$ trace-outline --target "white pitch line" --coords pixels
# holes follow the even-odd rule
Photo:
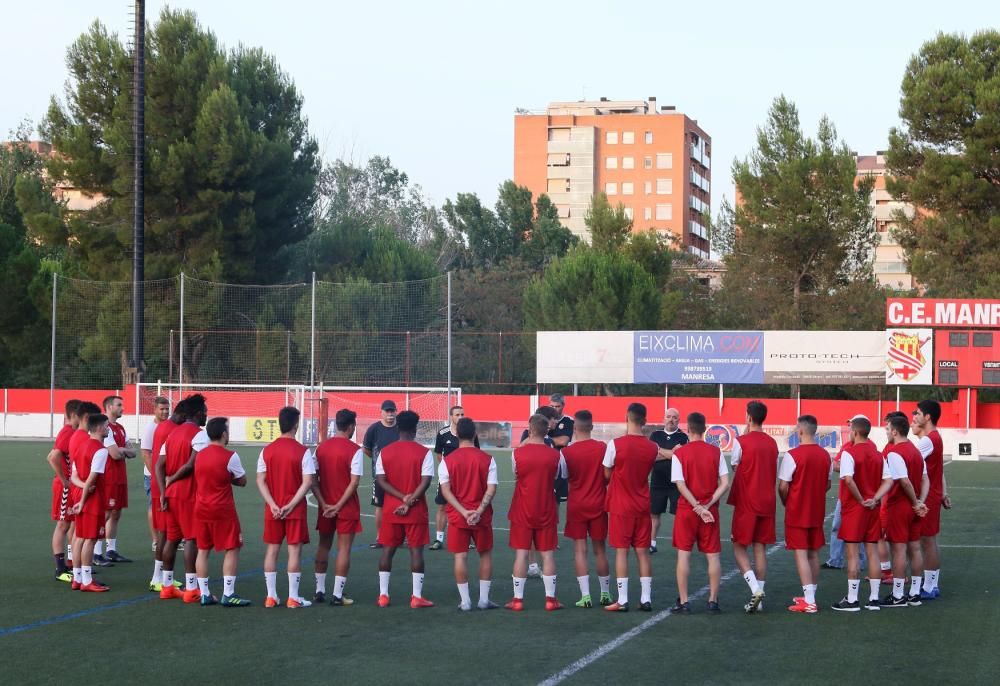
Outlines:
[[[939,544],[939,548],[960,549],[1000,549],[1000,545],[962,545],[954,544],[956,545]]]

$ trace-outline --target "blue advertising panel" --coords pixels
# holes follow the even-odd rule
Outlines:
[[[764,380],[763,332],[757,331],[635,331],[634,336],[634,383],[688,383],[761,384]]]

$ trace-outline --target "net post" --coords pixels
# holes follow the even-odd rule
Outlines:
[[[58,273],[53,271],[51,334],[50,369],[50,438],[54,438],[55,406],[54,396],[55,376],[56,342],[57,312],[57,283]]]
[[[135,430],[134,437],[141,438],[140,419],[140,389],[141,377],[135,382]]]
[[[452,382],[452,271],[447,272],[447,383],[448,405],[451,406]]]
[[[315,383],[315,345],[316,323],[316,274],[312,271],[311,288],[311,315],[310,338],[310,388],[314,387]]]
[[[178,395],[183,395],[184,336],[184,319],[185,291],[184,287],[185,279],[185,273],[181,272],[179,278],[180,283],[179,332],[178,367]]]

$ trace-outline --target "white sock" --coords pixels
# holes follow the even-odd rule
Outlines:
[[[893,589],[892,593],[893,597],[898,599],[904,597],[905,578],[897,578],[893,577]]]
[[[94,555],[103,555],[104,549],[104,540],[98,539],[95,544],[94,551]]]
[[[81,569],[81,584],[86,585],[91,584],[93,580],[92,573],[92,566],[82,566]]]
[[[206,596],[210,595],[209,584],[209,578],[204,578],[198,577],[197,580],[198,587],[202,596]]]
[[[73,560],[72,546],[67,544],[67,548],[66,559],[68,562],[72,562]]]
[[[315,589],[317,593],[326,593],[326,581],[327,573],[315,573]]]
[[[424,579],[424,573],[412,573],[412,595],[418,598],[422,598],[422,590]]]
[[[628,578],[617,578],[618,599],[618,603],[623,605],[628,603]]]
[[[195,590],[197,587],[197,578],[196,574],[185,573],[185,590],[188,591]]]
[[[609,593],[610,589],[610,576],[598,576],[599,583],[600,585],[601,593]]]
[[[877,600],[881,584],[881,580],[877,578],[874,579],[870,578],[869,581],[870,587],[870,591],[869,600]]]
[[[590,579],[588,574],[583,576],[578,576],[577,579],[580,588],[581,596],[590,596]]]
[[[515,599],[523,599],[524,595],[524,589],[526,582],[526,577],[518,577],[514,576],[516,577],[512,577],[513,581],[513,593]]]
[[[73,575],[73,581],[77,583],[82,583],[82,569],[79,567],[73,567],[72,571]]]
[[[755,594],[763,590],[756,577],[755,573],[752,569],[743,574],[743,577],[749,586],[751,593]]]
[[[173,586],[174,578],[173,580],[174,574],[172,570],[161,570],[161,582],[163,586]]]
[[[292,573],[290,572],[286,575],[288,576],[289,590],[289,598],[298,599],[300,598],[299,589],[301,578],[301,573]]]
[[[937,585],[939,570],[925,570],[924,575],[924,580],[922,585],[923,589],[929,592],[935,589]]]
[[[480,580],[479,585],[479,605],[483,606],[489,603],[490,599],[491,581],[487,580],[487,581]]]
[[[333,593],[334,597],[343,598],[344,589],[346,584],[346,580],[347,580],[345,576],[335,576]]]
[[[811,584],[803,586],[805,600],[807,604],[815,604],[816,600],[815,597],[817,588],[817,584]]]
[[[912,576],[911,581],[910,595],[919,595],[921,590],[922,580],[922,576]]]
[[[765,589],[765,580],[759,580],[761,579],[757,580],[757,581],[760,591],[763,593]]]
[[[278,599],[276,583],[276,572],[265,572],[265,580],[268,598]]]
[[[391,572],[387,572],[379,571],[379,590],[380,595],[389,596],[389,585]]]
[[[157,559],[154,563],[154,568],[150,583],[153,584],[158,584],[162,583],[162,572],[163,562]]]
[[[889,571],[891,568],[891,563],[889,562],[880,562],[880,569],[883,571]]]
[[[110,538],[106,540],[106,547],[108,552],[116,551],[117,545],[117,538]]]
[[[640,577],[641,595],[640,603],[646,603],[651,602],[652,577]]]
[[[650,548],[655,549],[657,548],[657,544],[655,539],[652,539],[650,543]]]
[[[860,584],[860,580],[853,579],[849,579],[848,588],[847,600],[852,603],[858,601],[858,596]]]
[[[445,538],[445,532],[442,530],[438,530],[436,533],[436,540],[443,543]]]
[[[556,575],[544,575],[543,573],[542,577],[546,598],[552,598],[556,597]]]
[[[471,600],[470,595],[469,586],[468,582],[464,583],[458,583],[457,585],[461,600],[462,605],[471,605]]]
[[[235,586],[236,576],[224,576],[224,596],[230,596],[235,595]]]

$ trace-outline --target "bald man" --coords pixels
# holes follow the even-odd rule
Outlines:
[[[652,538],[649,550],[651,554],[657,553],[657,536],[661,523],[661,515],[669,509],[671,516],[676,513],[679,496],[679,491],[671,479],[671,461],[675,448],[688,443],[688,435],[679,429],[680,412],[675,408],[668,408],[665,413],[664,422],[664,429],[655,431],[650,435],[650,439],[658,446],[657,458],[652,471],[650,486],[650,506],[652,522]]]

